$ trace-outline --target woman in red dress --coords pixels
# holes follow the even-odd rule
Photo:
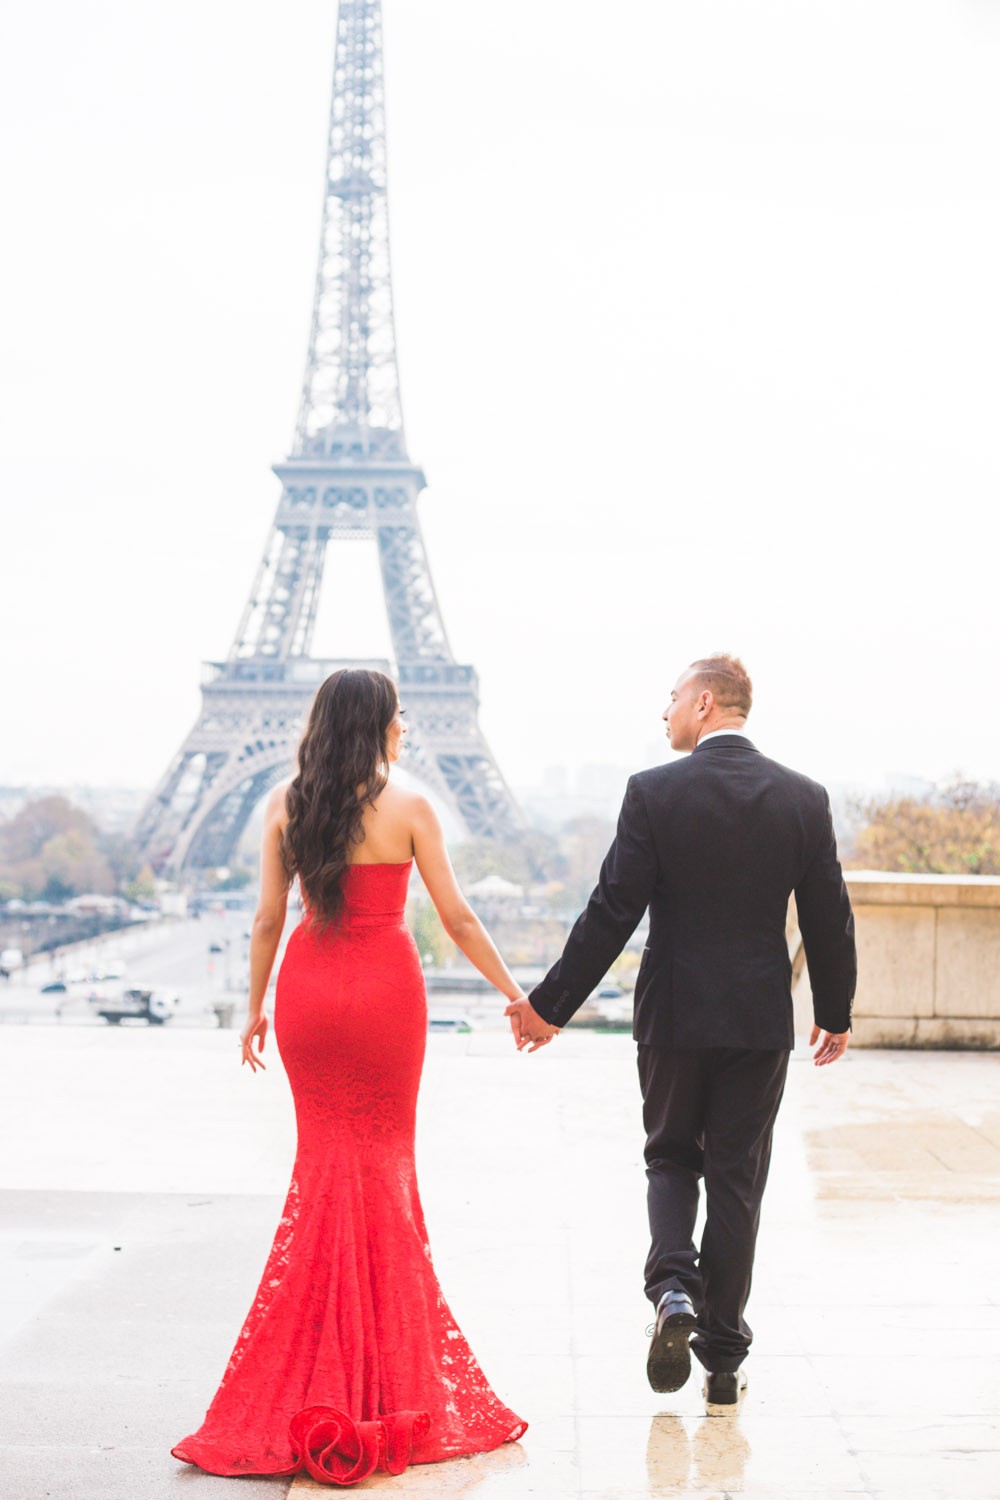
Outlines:
[[[496,1397],[448,1308],[434,1273],[414,1169],[415,1110],[427,1031],[426,995],[418,952],[403,918],[409,876],[414,860],[448,934],[485,977],[511,1001],[523,995],[457,886],[436,815],[426,799],[398,787],[387,778],[405,735],[395,684],[380,672],[344,669],[327,678],[317,694],[299,751],[298,775],[270,794],[263,837],[260,899],[252,936],[249,1014],[241,1036],[243,1062],[259,1068],[268,1025],[263,1002],[283,928],[290,881],[299,878],[306,913],[287,944],[276,986],[275,1035],[295,1100],[298,1142],[291,1185],[264,1275],[220,1385],[201,1427],[171,1450],[177,1458],[220,1475],[284,1475],[303,1470],[327,1484],[351,1484],[380,1468],[398,1474],[408,1465],[490,1450],[521,1437],[527,1425]]]

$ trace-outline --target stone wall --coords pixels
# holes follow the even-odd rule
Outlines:
[[[1000,877],[912,876],[853,871],[845,873],[856,918],[860,978],[854,1008],[853,1045],[870,1046],[983,1049],[1000,1047]],[[804,968],[795,986],[796,1031],[807,1034],[811,1023],[811,993]],[[798,939],[793,925],[790,946],[795,958]]]

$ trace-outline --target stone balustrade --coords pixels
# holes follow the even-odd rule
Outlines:
[[[1000,1048],[1000,878],[939,875],[905,875],[868,871],[847,871],[846,877],[856,918],[859,970],[852,1043],[857,1046],[971,1049]],[[790,950],[793,956],[796,1033],[807,1034],[811,1023],[811,998],[808,976],[802,964],[793,912],[790,927]]]

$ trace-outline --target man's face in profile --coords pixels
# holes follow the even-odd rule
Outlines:
[[[695,675],[689,671],[681,675],[671,692],[670,701],[662,716],[666,725],[666,733],[672,749],[679,751],[689,751],[694,749],[697,743],[699,724],[696,712],[699,696]]]

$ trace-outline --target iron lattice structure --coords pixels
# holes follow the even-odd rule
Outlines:
[[[389,250],[381,0],[340,0],[320,248],[305,374],[291,455],[273,470],[283,485],[268,542],[226,661],[206,664],[200,716],[139,817],[135,838],[156,871],[227,865],[253,808],[272,786],[291,773],[308,705],[323,678],[340,666],[369,666],[393,673],[409,712],[408,759],[416,774],[449,805],[468,836],[510,838],[522,827],[520,815],[478,725],[478,679],[472,666],[455,663],[441,618],[417,514],[417,497],[427,481],[407,455],[398,375]],[[376,542],[395,662],[317,659],[310,654],[329,542],[362,537]]]

